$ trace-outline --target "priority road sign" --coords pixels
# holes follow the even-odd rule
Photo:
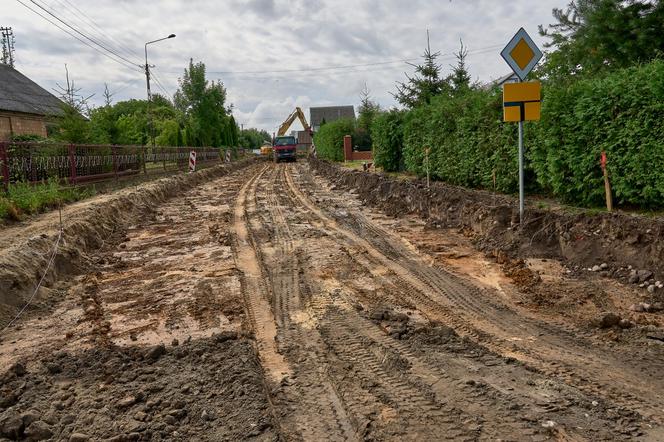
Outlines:
[[[527,33],[524,28],[521,28],[504,49],[501,53],[501,55],[519,78],[524,81],[528,75],[541,59],[543,55],[541,51]]]
[[[519,150],[518,154],[519,164],[519,205],[520,221],[523,221],[525,208],[525,189],[524,182],[525,178],[524,165],[524,120],[540,120],[541,85],[537,83],[504,84],[504,117],[505,121],[519,122]],[[522,82],[542,58],[543,54],[525,30],[521,28],[502,51],[501,55]]]
[[[526,82],[524,83],[506,83],[503,90],[504,94],[504,122],[537,121],[540,119],[541,107],[541,82]]]

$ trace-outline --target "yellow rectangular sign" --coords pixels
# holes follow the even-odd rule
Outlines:
[[[504,102],[518,102],[541,101],[541,82],[524,82],[522,83],[508,83],[504,84]]]
[[[508,83],[504,85],[503,94],[504,92],[504,122],[537,121],[540,119],[541,109],[541,82],[528,82],[526,83]]]

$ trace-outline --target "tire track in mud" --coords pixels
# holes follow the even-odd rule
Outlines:
[[[262,228],[253,233],[258,238],[255,242],[265,245],[272,241],[273,257],[262,262],[266,266],[265,273],[269,274],[276,318],[280,318],[279,341],[287,357],[295,360],[292,365],[296,379],[294,384],[282,388],[285,397],[300,397],[293,417],[286,416],[282,421],[286,428],[290,417],[298,434],[306,440],[328,439],[349,440],[349,424],[340,422],[347,409],[350,414],[344,421],[352,420],[353,425],[363,437],[383,439],[401,436],[411,439],[429,438],[436,433],[449,438],[475,438],[481,432],[483,420],[446,404],[449,396],[437,388],[438,396],[423,380],[407,371],[394,370],[386,359],[388,352],[397,360],[401,359],[397,349],[379,344],[366,330],[372,330],[375,338],[388,342],[374,324],[354,313],[346,303],[339,304],[339,298],[319,288],[314,296],[310,294],[313,281],[308,280],[306,272],[300,271],[292,233],[282,208],[300,206],[289,192],[275,193],[274,189],[289,189],[286,180],[286,167],[276,167],[268,182],[260,187],[266,203],[258,204],[270,213],[272,238],[267,238]],[[495,437],[505,434],[531,434],[519,431],[522,426],[505,414],[491,434]],[[304,300],[308,300],[317,331],[305,328],[301,321],[306,313],[300,309]],[[411,355],[408,364],[413,365],[439,385],[443,374],[427,371],[422,363]],[[300,285],[305,295],[301,297],[296,278],[301,273]],[[346,434],[333,432],[335,420],[337,429],[346,429]],[[315,351],[302,351],[302,347],[307,344]],[[480,401],[476,401],[473,411],[477,411]],[[310,416],[311,410],[318,410],[315,416]],[[306,256],[306,249],[296,251]],[[376,347],[386,350],[377,353]],[[280,311],[283,307],[290,309],[286,312]],[[271,253],[261,253],[264,258]]]
[[[388,337],[373,323],[357,314],[349,303],[336,296],[326,295],[322,286],[310,302],[323,339],[339,365],[345,365],[352,368],[336,378],[337,387],[354,415],[366,422],[368,398],[373,400],[374,410],[382,410],[381,414],[394,412],[406,437],[427,438],[434,434],[441,434],[451,438],[498,438],[506,434],[519,434],[521,439],[530,437],[535,432],[512,411],[501,412],[495,409],[496,397],[504,406],[505,411],[514,399],[495,390],[490,399],[484,392],[476,392],[466,379],[452,378],[442,371],[425,363],[398,341]],[[300,199],[290,177],[286,174],[286,190],[291,199],[290,205],[300,206],[311,215],[317,210]],[[331,229],[320,218],[311,222],[329,234]],[[403,370],[394,369],[393,363],[404,363],[408,368]],[[350,376],[359,380],[359,384],[347,381]],[[482,427],[485,421],[493,422],[489,428]],[[365,425],[359,423],[360,431],[366,431]],[[371,391],[365,390],[364,385],[372,386]]]
[[[293,239],[282,208],[274,189],[279,187],[279,177],[284,171],[275,166],[271,172],[267,181],[261,181],[267,170],[262,171],[248,188],[246,199],[254,202],[241,201],[246,207],[248,244],[257,258],[258,269],[268,286],[262,291],[271,301],[278,332],[274,337],[277,351],[293,362],[288,377],[284,377],[273,391],[273,400],[281,414],[282,435],[290,439],[317,440],[357,440],[354,429],[342,403],[321,368],[325,366],[317,355],[317,337],[314,331],[307,331],[297,324],[296,315],[301,317],[299,288],[300,284],[297,258]],[[268,236],[257,218],[258,195],[257,188],[258,182],[266,204],[261,206],[267,208],[273,239]],[[274,244],[270,254],[263,253],[259,244],[264,244],[270,241]],[[270,305],[264,303],[257,308],[270,309]],[[296,358],[288,357],[292,352]]]
[[[269,379],[276,384],[280,383],[291,371],[283,356],[278,353],[275,340],[277,335],[276,324],[267,296],[267,290],[265,286],[259,259],[256,254],[250,236],[248,222],[248,212],[255,210],[255,203],[250,196],[255,194],[258,179],[264,174],[268,168],[267,165],[243,185],[237,198],[234,209],[234,221],[233,226],[235,259],[237,268],[243,272],[241,279],[242,291],[247,307],[248,313],[256,338],[261,361]]]
[[[360,212],[349,217],[333,217],[338,222],[374,244],[390,258],[396,260],[432,289],[430,293],[443,295],[439,298],[431,297],[434,304],[432,308],[445,316],[453,324],[487,347],[506,355],[513,356],[548,374],[562,378],[565,382],[600,397],[605,397],[657,422],[662,402],[655,399],[643,400],[652,390],[652,381],[644,381],[640,370],[608,355],[596,355],[589,345],[579,346],[579,342],[583,343],[583,334],[567,324],[552,324],[522,315],[504,305],[495,302],[482,293],[480,289],[463,281],[457,276],[441,268],[421,264],[418,258],[404,248],[400,250],[392,244],[399,244],[389,240],[392,235],[383,229],[373,225]],[[613,385],[617,375],[606,370],[607,366],[620,367],[620,373],[630,372],[631,379],[623,378],[623,386],[617,387]],[[518,334],[526,335],[526,339],[514,337],[514,342],[497,335],[512,336]],[[457,319],[459,315],[470,317],[471,326]],[[416,294],[418,301],[426,303],[427,299]],[[435,304],[445,304],[448,308],[438,308]],[[603,377],[602,382],[592,381],[599,376]],[[624,389],[625,384],[631,388],[631,392]],[[408,286],[408,281],[399,280]]]
[[[289,190],[328,228],[354,245],[358,245],[365,251],[367,256],[357,258],[377,262],[387,267],[394,273],[397,283],[401,285],[423,311],[441,319],[448,324],[499,354],[514,356],[546,374],[562,378],[567,383],[598,397],[607,397],[617,404],[637,412],[646,418],[653,417],[662,404],[655,399],[643,400],[648,392],[641,387],[634,395],[620,387],[613,387],[611,383],[615,378],[610,375],[601,382],[591,380],[607,367],[598,356],[588,355],[587,349],[576,347],[569,339],[571,328],[554,326],[519,316],[505,306],[496,306],[489,302],[485,304],[485,297],[475,288],[457,281],[458,277],[420,263],[418,259],[394,245],[400,242],[381,229],[367,229],[370,225],[366,222],[361,231],[353,230],[352,225],[341,227],[341,223],[318,208],[297,188],[292,177],[287,175]],[[497,337],[492,331],[508,335],[525,329],[538,337],[553,337],[539,341],[555,353],[549,355],[546,348],[536,352]],[[467,309],[476,322],[487,322],[492,327],[487,330],[478,330],[473,323],[460,318],[459,314],[469,314],[460,309]],[[559,363],[560,356],[573,361]],[[626,378],[623,385],[629,382]]]

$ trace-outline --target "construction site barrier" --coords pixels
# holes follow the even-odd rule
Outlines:
[[[40,182],[48,179],[57,178],[72,184],[109,180],[128,175],[132,175],[184,171],[188,170],[190,153],[195,151],[197,166],[203,166],[222,162],[229,157],[223,151],[230,153],[230,149],[210,147],[179,147],[120,145],[103,145],[27,142],[0,142],[0,171],[5,189],[12,183],[25,182]],[[240,158],[246,154],[243,149],[234,149]]]

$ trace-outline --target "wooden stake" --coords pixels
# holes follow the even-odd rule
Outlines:
[[[612,193],[607,167],[607,157],[605,152],[602,152],[601,161],[601,166],[603,170],[604,182],[605,186],[606,202],[608,212],[613,212],[613,202]]]
[[[612,191],[611,188],[607,169],[605,168],[603,172],[604,174],[605,189],[606,197],[606,202],[608,211],[610,212],[614,211],[613,210]]]
[[[429,147],[426,147],[425,149],[426,163],[427,183],[427,188],[431,187],[430,186],[430,174],[429,155]]]

